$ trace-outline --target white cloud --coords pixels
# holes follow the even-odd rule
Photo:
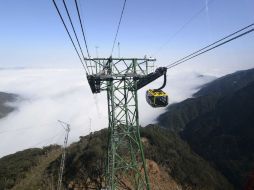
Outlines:
[[[55,139],[49,139],[63,131],[57,122],[58,119],[68,122],[72,125],[72,129],[70,137],[71,142],[78,139],[79,135],[84,135],[89,133],[88,118],[91,117],[93,122],[93,130],[97,130],[101,128],[106,121],[106,113],[104,108],[106,105],[102,98],[98,99],[101,111],[101,117],[98,116],[94,100],[84,76],[79,70],[49,69],[26,69],[24,70],[2,70],[0,76],[0,91],[15,93],[20,95],[23,99],[16,104],[18,109],[7,117],[1,120],[0,121],[0,131],[10,131],[1,134],[0,155],[4,155],[26,148],[33,146],[44,139],[47,139],[39,145],[42,146],[53,141],[53,142],[62,143],[63,138]]]
[[[0,91],[18,94],[23,98],[14,105],[18,108],[6,117],[0,120],[0,157],[27,148],[44,146],[48,144],[55,143],[63,144],[64,131],[56,120],[61,120],[71,124],[70,142],[78,141],[79,136],[86,135],[90,132],[89,119],[92,118],[92,131],[94,131],[107,127],[107,105],[105,92],[95,95],[92,94],[84,74],[81,70],[75,69],[24,69],[20,70],[0,70]],[[179,72],[176,70],[168,73],[168,82],[167,86],[164,90],[169,93],[169,99],[170,103],[180,101],[191,96],[192,93],[196,91],[199,86],[211,80],[214,77],[199,77],[199,74],[189,71]],[[156,109],[149,106],[145,100],[145,90],[149,88],[156,88],[162,85],[162,79],[160,79],[139,91],[139,103],[140,123],[144,126],[154,121],[158,115],[164,111],[164,108]]]

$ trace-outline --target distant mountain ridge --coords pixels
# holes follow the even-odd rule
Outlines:
[[[159,125],[169,129],[176,132],[182,131],[185,127],[187,123],[199,116],[210,111],[210,110],[214,109],[219,99],[228,94],[231,94],[242,88],[246,86],[250,83],[254,81],[254,68],[249,70],[239,71],[235,72],[235,73],[224,76],[204,85],[200,90],[193,95],[193,98],[188,98],[182,102],[173,104],[168,107],[166,112],[160,115],[157,119]]]
[[[253,69],[238,71],[234,73],[224,76],[204,85],[199,91],[194,94],[194,97],[197,97],[209,95],[223,96],[228,95],[226,94],[231,94],[244,87],[250,83],[254,81],[254,67]]]
[[[159,124],[181,135],[181,137],[189,143],[193,150],[216,166],[234,185],[236,189],[242,189],[249,175],[254,168],[254,69],[240,71],[224,76],[207,84],[196,93],[193,98],[190,98],[180,103],[169,106],[166,112],[158,117]]]
[[[18,96],[14,94],[2,92],[0,92],[0,119],[8,115],[8,113],[12,112],[15,108],[12,107],[7,105],[6,103],[11,102],[13,102],[17,100]]]

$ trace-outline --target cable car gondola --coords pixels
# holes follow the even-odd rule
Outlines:
[[[157,89],[150,89],[146,91],[146,99],[147,103],[153,107],[164,107],[168,105],[168,96],[164,91]]]
[[[164,78],[164,82],[162,86],[160,88],[156,89],[150,89],[146,91],[146,99],[147,103],[153,107],[164,107],[168,105],[168,97],[167,93],[166,93],[160,89],[163,89],[165,87],[166,83],[166,71],[168,70],[164,69],[162,72],[163,72]]]
[[[146,97],[147,103],[153,107],[164,107],[168,105],[168,95],[163,91],[162,90],[166,85],[166,77],[167,67],[159,67],[153,72],[144,77],[138,79],[137,84],[137,90],[141,89],[141,88],[155,80],[164,75],[164,82],[162,86],[160,88],[156,89],[151,89],[147,90],[146,95]]]

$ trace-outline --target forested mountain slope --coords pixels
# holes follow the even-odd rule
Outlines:
[[[233,189],[232,185],[217,171],[206,161],[192,151],[189,146],[180,139],[179,136],[165,129],[151,125],[141,130],[142,141],[144,146],[151,185],[153,190],[176,190],[180,189],[187,190],[228,190]],[[7,189],[31,190],[36,189],[49,189],[56,188],[58,176],[60,160],[59,147],[55,146],[51,146],[43,149],[30,149],[7,156],[0,159],[0,190]],[[80,141],[69,146],[67,153],[65,170],[63,178],[63,182],[64,188],[79,190],[84,189],[100,189],[104,184],[104,167],[106,152],[107,130],[105,129],[79,139]],[[128,181],[123,181],[122,184],[125,184],[127,189]]]
[[[223,174],[228,177],[229,180],[237,186],[235,187],[241,188],[246,181],[249,174],[254,168],[254,82],[232,94],[226,96],[219,101],[214,109],[204,115],[198,117],[187,124],[185,130],[181,133],[183,138],[187,141],[196,152],[210,161],[214,162]]]
[[[215,165],[228,179],[237,189],[242,189],[246,183],[254,168],[254,69],[244,71],[240,71],[220,78],[206,85],[194,95],[194,97],[177,104],[170,106],[167,111],[158,118],[159,124],[181,135],[182,138],[187,141],[194,151]]]

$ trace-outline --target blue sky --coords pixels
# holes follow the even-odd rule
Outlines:
[[[126,7],[119,34],[118,39],[121,45],[121,56],[128,57],[142,57],[145,55],[157,57],[159,65],[165,65],[197,49],[249,24],[254,23],[254,0],[143,0],[127,0]],[[51,0],[0,0],[0,67],[80,67],[79,61],[70,42]],[[99,47],[98,51],[100,56],[109,56],[122,6],[124,0],[80,0],[84,19],[89,48],[92,56],[95,56],[95,46]],[[211,68],[213,64],[217,64],[216,68],[220,65],[225,64],[225,67],[230,67],[229,63],[240,64],[246,67],[253,67],[254,33],[231,43],[199,58],[185,66],[190,68],[192,64],[198,68],[206,62],[206,67]],[[195,19],[173,38],[171,38],[187,20],[198,12],[208,1],[208,8],[195,18]],[[75,12],[73,0],[67,0],[67,4],[70,8],[73,19],[77,19]],[[59,5],[62,12],[64,11],[61,0],[55,0]],[[81,31],[78,24],[77,20],[75,20],[77,30]],[[168,44],[160,48],[169,39]],[[114,52],[117,56],[117,47]]]

